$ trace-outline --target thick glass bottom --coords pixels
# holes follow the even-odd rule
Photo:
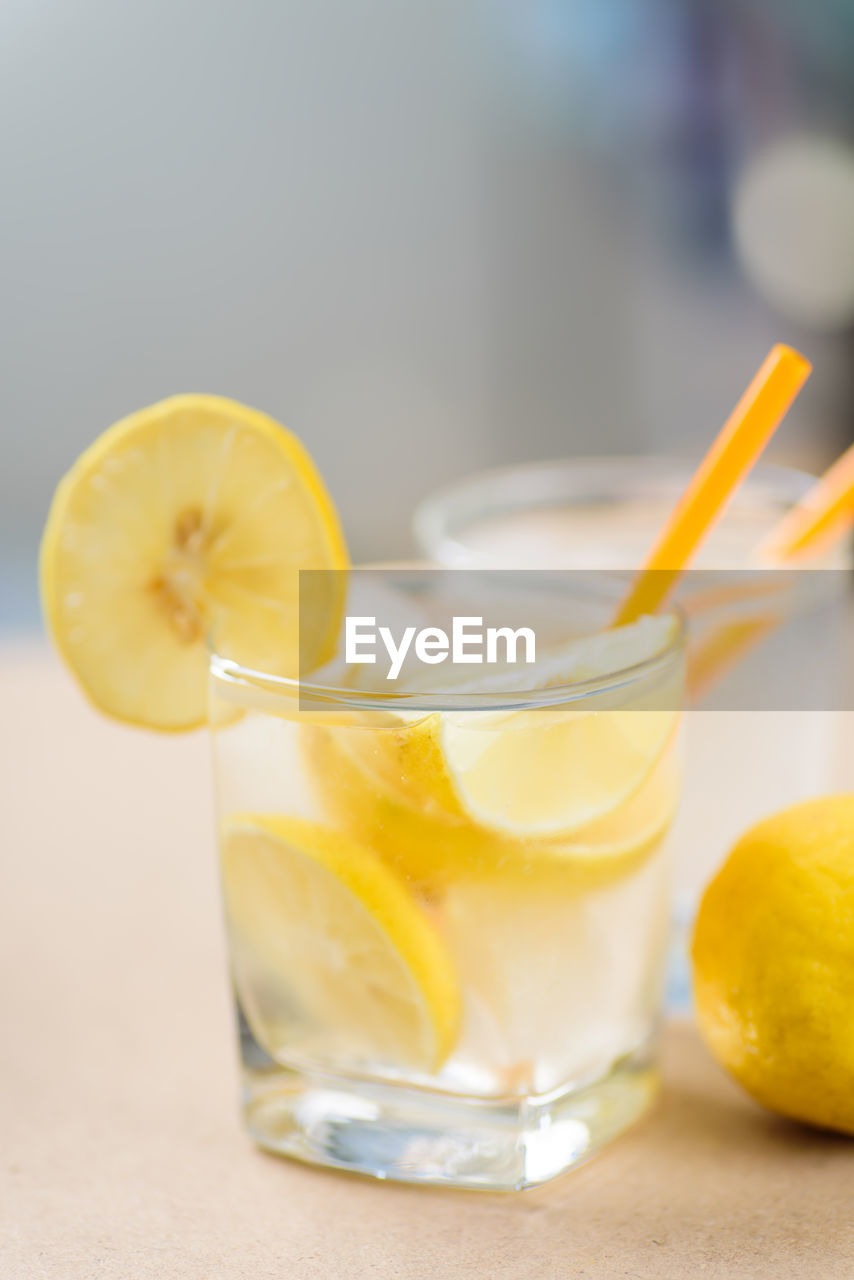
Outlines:
[[[315,1164],[405,1182],[495,1190],[515,1190],[540,1184],[584,1162],[638,1118],[650,1106],[658,1084],[649,1044],[618,1061],[606,1075],[592,1082],[555,1091],[547,1096],[486,1100],[268,1065],[244,1068],[244,1111],[249,1134],[266,1150]]]

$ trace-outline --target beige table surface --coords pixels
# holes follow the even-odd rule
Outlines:
[[[5,1280],[147,1280],[151,1278],[334,1280],[345,1278],[661,1277],[665,1278],[854,1277],[854,1143],[779,1122],[753,1106],[716,1068],[688,1025],[672,1026],[666,1038],[665,1093],[656,1112],[587,1166],[544,1188],[514,1196],[413,1189],[325,1173],[263,1155],[252,1148],[238,1126],[235,1060],[213,852],[207,745],[204,735],[162,739],[115,726],[90,712],[54,661],[34,645],[0,652],[4,885],[0,900],[0,1127],[2,1158],[0,1276]]]

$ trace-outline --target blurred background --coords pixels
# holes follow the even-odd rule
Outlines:
[[[0,526],[0,621],[9,628],[38,626],[35,562],[40,529],[57,478],[100,430],[138,406],[182,390],[208,390],[242,399],[273,414],[305,438],[337,502],[356,559],[404,554],[413,505],[433,487],[481,467],[577,453],[662,452],[699,455],[773,340],[790,341],[811,356],[816,372],[772,449],[775,458],[820,470],[854,435],[854,197],[854,3],[850,0],[254,0],[146,0],[7,0],[0,10],[0,140],[3,178]]]

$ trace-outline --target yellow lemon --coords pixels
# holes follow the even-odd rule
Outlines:
[[[756,1100],[773,1111],[805,1122],[854,1134],[854,794],[824,797],[796,805],[758,824],[742,837],[703,897],[694,933],[693,962],[696,1006],[701,1030],[714,1054]]]
[[[311,460],[297,438],[264,414],[216,396],[184,395],[160,402],[117,423],[84,452],[57,488],[42,541],[40,572],[44,616],[55,643],[93,704],[118,719],[162,730],[190,729],[205,721],[207,696],[207,636],[227,655],[248,666],[282,675],[298,674],[299,645],[309,632],[298,625],[299,569],[346,569],[347,553],[335,511]],[[339,582],[343,575],[312,575],[318,631],[312,638],[318,664],[333,650],[340,616]]]
[[[225,905],[231,940],[235,982],[243,1010],[258,1039],[273,1053],[414,1067],[428,1072],[438,1069],[453,1047],[460,1019],[461,1001],[457,977],[446,946],[423,906],[417,902],[397,875],[369,849],[316,823],[268,814],[237,814],[225,821],[222,839],[222,863]]]

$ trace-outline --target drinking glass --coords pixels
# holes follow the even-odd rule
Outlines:
[[[244,1118],[251,1136],[266,1149],[323,1165],[406,1181],[511,1190],[543,1182],[591,1155],[644,1111],[656,1088],[656,1037],[669,918],[667,831],[678,792],[684,630],[678,616],[668,620],[661,645],[638,661],[624,649],[584,679],[554,676],[581,634],[594,649],[614,609],[615,591],[583,589],[568,576],[466,574],[398,571],[381,580],[390,615],[440,624],[459,611],[506,618],[510,594],[518,617],[537,618],[537,640],[554,656],[546,685],[525,684],[525,666],[486,681],[411,681],[406,691],[385,692],[381,679],[355,688],[333,664],[324,674],[290,681],[212,655],[210,701],[224,904],[241,1050]]]

